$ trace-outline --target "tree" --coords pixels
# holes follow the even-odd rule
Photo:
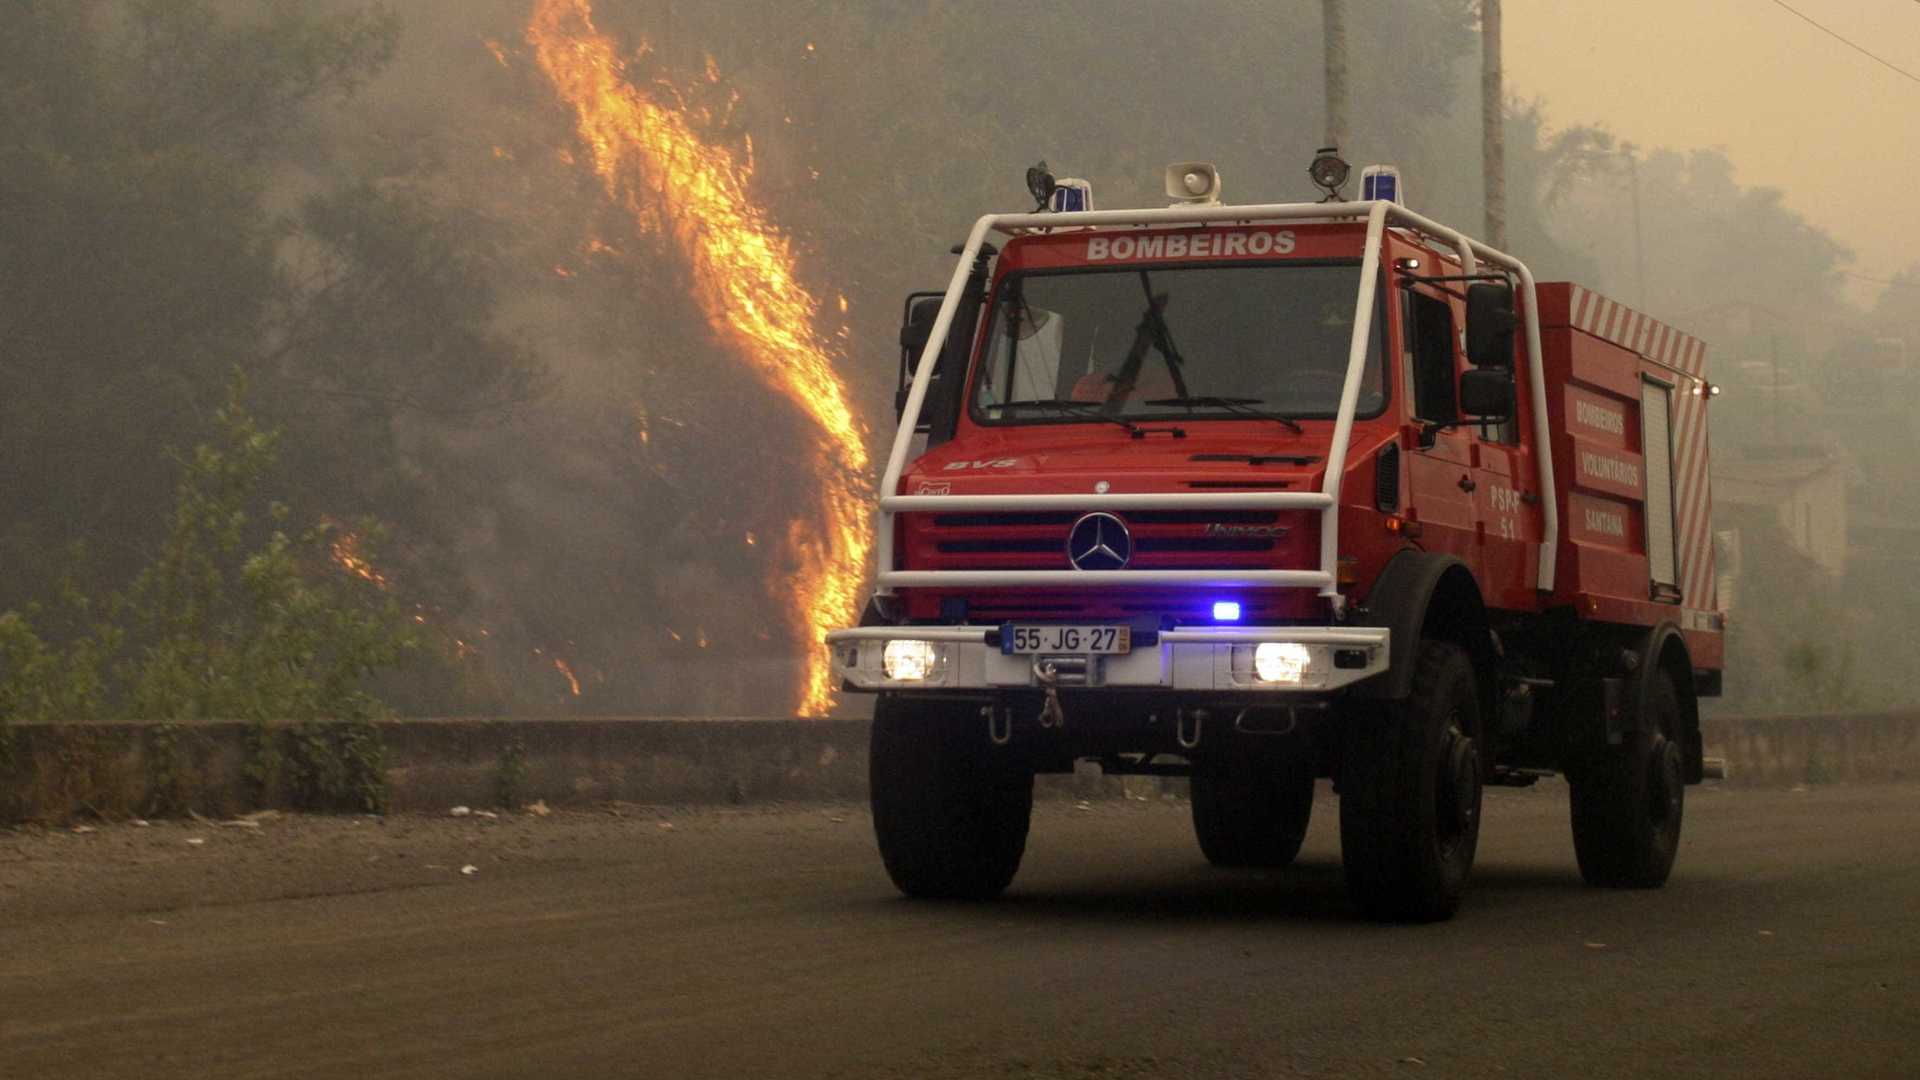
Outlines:
[[[489,225],[423,195],[409,177],[358,173],[329,161],[336,142],[313,139],[319,120],[347,104],[391,62],[399,41],[399,16],[379,4],[269,2],[245,13],[213,0],[15,0],[0,48],[0,204],[7,206],[8,234],[0,258],[0,459],[8,463],[9,516],[0,522],[0,611],[32,600],[74,542],[88,540],[88,562],[68,568],[81,588],[97,592],[147,564],[166,514],[171,465],[161,448],[194,443],[220,407],[229,370],[235,363],[252,374],[256,405],[282,430],[276,491],[344,520],[411,507],[429,481],[406,467],[397,446],[409,421],[462,429],[496,423],[542,391],[538,360],[523,340],[500,331]]]
[[[52,615],[39,606],[0,614],[0,718],[72,722],[115,718],[160,721],[215,719],[270,721],[373,718],[385,710],[362,685],[367,675],[399,664],[417,645],[396,603],[363,568],[367,536],[324,524],[288,532],[289,508],[260,498],[259,485],[272,470],[278,434],[260,427],[245,406],[238,382],[214,417],[216,435],[176,462],[179,475],[165,537],[150,560],[124,590],[91,593],[69,583]]]

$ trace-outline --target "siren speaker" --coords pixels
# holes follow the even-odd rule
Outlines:
[[[1220,202],[1221,182],[1217,168],[1210,163],[1198,162],[1176,162],[1166,168],[1164,186],[1166,195],[1173,204],[1216,204]]]

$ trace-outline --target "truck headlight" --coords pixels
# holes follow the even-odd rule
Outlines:
[[[1260,682],[1296,685],[1302,682],[1311,665],[1312,655],[1308,647],[1298,643],[1263,642],[1256,646],[1254,656],[1254,673]]]
[[[882,668],[887,679],[895,681],[925,681],[937,672],[941,658],[940,653],[933,642],[911,639],[887,640],[882,655]]]

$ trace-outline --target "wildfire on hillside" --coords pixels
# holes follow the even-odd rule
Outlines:
[[[831,348],[814,327],[819,302],[797,279],[792,245],[748,194],[751,162],[701,138],[683,111],[659,104],[632,83],[614,42],[595,27],[590,0],[538,0],[526,31],[539,65],[576,118],[578,133],[609,199],[626,210],[638,231],[664,230],[688,264],[695,299],[712,328],[763,382],[795,404],[815,425],[810,461],[819,493],[817,514],[791,522],[787,534],[795,573],[780,589],[792,598],[793,616],[807,663],[798,709],[803,715],[824,715],[833,703],[833,687],[822,644],[826,631],[854,620],[872,540],[864,428],[853,412]],[[718,82],[718,68],[709,58],[705,78]]]
[[[555,669],[566,679],[572,695],[576,697],[581,696],[581,685],[572,668],[563,658],[556,656],[552,658]]]
[[[332,560],[340,569],[381,589],[391,588],[391,581],[374,566],[368,558],[362,553],[360,535],[351,531],[342,531],[329,543],[329,552]]]

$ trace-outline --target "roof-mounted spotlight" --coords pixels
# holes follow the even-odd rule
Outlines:
[[[1342,201],[1340,189],[1350,176],[1351,166],[1339,156],[1337,147],[1324,147],[1316,150],[1316,156],[1309,168],[1309,175],[1314,184],[1327,193],[1323,201]]]
[[[1026,183],[1028,191],[1036,200],[1036,211],[1045,208],[1058,186],[1058,182],[1044,159],[1026,171]]]

